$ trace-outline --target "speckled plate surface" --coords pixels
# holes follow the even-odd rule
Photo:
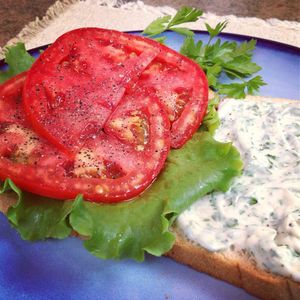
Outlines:
[[[234,299],[249,300],[254,298],[242,290],[233,286],[179,264],[166,257],[157,258],[148,255],[144,263],[137,263],[131,260],[115,261],[105,261],[95,258],[85,250],[80,240],[72,237],[62,241],[52,240],[33,243],[21,240],[17,232],[9,225],[5,216],[0,213],[0,299],[119,299],[141,299],[188,300],[199,299],[203,300],[222,299]],[[259,39],[253,60],[264,68],[260,73],[268,84],[261,89],[260,95],[294,99],[300,99],[300,50],[286,45]],[[178,51],[183,40],[182,36],[169,32],[168,37],[168,45]],[[250,38],[236,35],[223,34],[221,39],[226,40],[242,41]],[[208,37],[205,32],[198,32],[196,36],[206,41]],[[31,54],[38,55],[40,49],[34,49]],[[3,61],[0,68],[5,68]]]

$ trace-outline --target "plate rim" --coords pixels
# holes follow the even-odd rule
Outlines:
[[[246,40],[256,39],[254,40],[259,41],[265,43],[270,45],[268,46],[274,45],[278,46],[282,48],[286,48],[290,51],[296,52],[296,55],[300,57],[300,47],[268,39],[257,37],[255,37],[250,35],[231,33],[227,32],[224,32],[220,33],[219,37],[225,37],[238,38]],[[49,44],[45,44],[32,48],[26,50],[31,54],[37,51],[46,49],[51,43]],[[130,34],[138,34],[142,33],[142,30],[129,30],[127,31],[122,31],[122,32]],[[208,34],[208,31],[202,30],[191,30],[194,32],[198,34]],[[5,58],[4,58],[0,60],[0,68],[5,67],[3,66],[7,65],[5,62]],[[175,32],[171,30],[167,30],[166,32],[177,34]],[[7,46],[4,46],[4,52],[6,47]],[[23,41],[18,41],[21,42]]]

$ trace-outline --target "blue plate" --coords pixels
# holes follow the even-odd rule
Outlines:
[[[5,216],[0,213],[0,299],[125,299],[158,299],[187,300],[200,299],[204,300],[213,299],[234,299],[249,300],[254,298],[242,290],[233,286],[179,264],[168,258],[164,257],[158,258],[148,255],[144,263],[137,263],[131,260],[115,261],[105,261],[95,258],[85,250],[80,240],[72,237],[62,241],[54,240],[33,243],[21,240],[17,232],[9,225]],[[260,94],[266,96],[300,99],[300,58],[299,49],[282,44],[259,39],[258,40],[253,60],[263,67],[261,74],[268,85],[262,88]],[[168,31],[168,45],[178,51],[184,38]],[[223,34],[221,40],[236,41],[240,42],[251,38],[242,36]],[[209,40],[206,32],[197,32],[196,36],[205,41]],[[38,56],[40,48],[31,51],[33,55]],[[6,67],[2,61],[0,68],[4,69]]]

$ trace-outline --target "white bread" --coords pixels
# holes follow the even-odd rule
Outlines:
[[[176,236],[176,241],[174,246],[166,255],[183,264],[190,266],[198,271],[206,273],[214,277],[227,282],[244,289],[249,293],[259,298],[267,300],[300,300],[300,283],[287,278],[269,273],[256,267],[255,262],[251,261],[245,253],[236,253],[231,251],[217,252],[211,252],[193,243],[177,231],[174,229]]]
[[[262,299],[269,300],[293,300],[300,299],[300,282],[296,282],[291,279],[269,273],[257,267],[255,261],[251,260],[247,254],[242,252],[236,252],[229,250],[218,252],[211,252],[189,240],[186,236],[174,226],[173,231],[176,236],[176,241],[174,247],[166,255],[179,262],[187,265],[201,272],[204,272],[212,276],[237,286],[244,289],[251,294]],[[248,96],[245,100],[258,102],[268,99],[272,101],[290,103],[298,100],[292,100],[253,96]]]
[[[174,247],[166,255],[181,263],[185,264],[201,272],[204,272],[212,276],[242,288],[248,292],[262,299],[270,300],[274,299],[278,300],[282,299],[293,300],[300,299],[300,283],[287,278],[270,273],[258,268],[255,263],[246,253],[229,251],[217,252],[211,252],[190,241],[174,226],[172,230],[176,236],[176,241]],[[0,211],[6,213],[8,209],[16,200],[13,194],[9,194],[5,196],[0,196]],[[267,97],[255,97],[251,96],[246,99],[252,101],[263,101]],[[272,99],[272,101],[280,101],[289,102],[294,100],[278,99]]]

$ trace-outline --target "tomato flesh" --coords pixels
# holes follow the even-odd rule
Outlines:
[[[136,145],[121,139],[109,132],[110,122],[106,123],[107,132],[102,131],[96,136],[86,139],[80,150],[71,158],[62,151],[37,134],[24,116],[22,102],[22,88],[26,74],[24,73],[8,81],[0,87],[0,180],[10,178],[21,188],[36,194],[57,199],[73,199],[79,194],[83,194],[86,200],[98,202],[116,202],[131,199],[141,193],[146,187],[150,185],[161,169],[168,154],[170,146],[169,122],[166,114],[159,101],[146,90],[140,90],[135,94],[126,95],[109,120],[114,120],[124,113],[142,115],[149,126],[147,142],[142,149],[136,149]]]
[[[183,146],[187,140],[191,138],[193,134],[199,127],[203,119],[207,109],[208,101],[208,84],[205,74],[199,66],[194,62],[186,57],[163,45],[160,45],[160,51],[158,55],[148,66],[139,79],[138,84],[140,87],[151,88],[161,102],[168,114],[171,125],[171,148],[179,148]],[[148,40],[149,44],[156,44],[156,41]]]

